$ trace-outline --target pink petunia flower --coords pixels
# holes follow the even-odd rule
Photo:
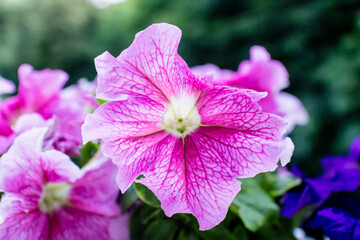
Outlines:
[[[86,101],[89,96],[86,90],[82,89],[81,86],[73,86],[61,91],[68,78],[67,74],[60,70],[53,70],[47,69],[40,71],[34,71],[32,65],[24,64],[19,67],[19,88],[18,95],[7,99],[0,103],[0,154],[4,153],[12,143],[16,136],[26,130],[36,127],[50,126],[53,124],[52,128],[54,132],[52,141],[55,148],[71,155],[76,155],[81,144],[81,126],[87,113],[90,113],[90,103]],[[48,122],[52,119],[51,123]]]
[[[16,88],[14,84],[10,81],[4,78],[0,75],[0,95],[5,94],[9,94],[15,92]]]
[[[290,139],[283,140],[282,136],[286,131],[286,123],[278,116],[262,112],[257,102],[267,94],[223,86],[208,86],[205,80],[195,77],[185,62],[176,52],[181,36],[181,31],[175,26],[163,23],[153,25],[136,35],[134,42],[116,58],[106,52],[95,59],[98,77],[97,97],[108,101],[86,118],[82,129],[84,142],[101,138],[105,142],[102,150],[104,154],[112,159],[119,169],[117,182],[122,192],[125,192],[135,179],[142,173],[145,177],[135,181],[147,186],[159,199],[166,215],[170,216],[176,213],[191,213],[198,219],[201,230],[209,229],[220,223],[225,217],[230,204],[240,189],[240,183],[237,178],[251,177],[261,172],[276,170],[280,156],[283,164],[288,163],[294,149]]]
[[[80,79],[77,84],[67,87],[60,92],[60,96],[57,100],[50,103],[42,112],[42,116],[47,119],[55,116],[57,120],[56,130],[54,132],[54,136],[51,137],[52,147],[70,155],[79,155],[78,149],[81,147],[82,140],[81,131],[81,127],[87,114],[91,112],[99,106],[98,102],[94,99],[95,88],[95,84],[85,79]]]
[[[193,73],[198,76],[210,76],[210,82],[215,85],[222,85],[235,87],[243,89],[250,89],[262,92],[268,92],[267,96],[259,101],[259,104],[265,112],[273,113],[283,117],[284,120],[288,122],[288,131],[290,132],[297,124],[302,125],[306,125],[309,119],[307,112],[299,99],[292,95],[281,91],[289,85],[288,72],[282,63],[276,60],[272,60],[266,49],[260,46],[253,46],[250,50],[250,60],[242,61],[240,64],[237,72],[225,69],[223,70],[212,64],[208,64],[201,66],[197,66],[192,68]]]
[[[115,182],[116,168],[108,158],[100,157],[92,160],[81,170],[73,163],[67,155],[55,150],[43,151],[42,146],[47,128],[34,128],[17,137],[10,149],[0,159],[0,191],[5,192],[1,199],[0,206],[0,239],[15,240],[44,239],[42,240],[69,239],[80,240],[97,239],[104,240],[129,239],[127,227],[129,217],[120,215],[120,209],[116,203],[116,199],[119,191]]]

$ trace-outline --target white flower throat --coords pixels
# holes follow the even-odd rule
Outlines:
[[[193,96],[183,94],[178,97],[170,99],[170,103],[167,107],[163,120],[163,125],[167,131],[175,136],[180,137],[184,137],[188,134],[196,130],[200,126],[201,122],[201,118],[195,104],[197,99]]]
[[[61,206],[68,205],[68,198],[70,193],[71,187],[72,186],[68,183],[48,183],[43,186],[43,190],[42,195],[39,202],[39,207],[42,212],[51,213],[60,208]]]

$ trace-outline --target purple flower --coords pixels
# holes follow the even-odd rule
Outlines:
[[[236,73],[230,70],[223,70],[212,64],[205,64],[207,65],[193,67],[192,70],[195,75],[203,76],[206,75],[210,77],[210,82],[215,85],[222,85],[231,86],[243,89],[250,89],[261,92],[268,92],[267,96],[259,101],[259,103],[264,112],[274,113],[284,118],[289,124],[288,131],[291,131],[296,124],[305,125],[308,121],[308,114],[300,101],[294,96],[285,92],[280,92],[289,85],[288,74],[287,70],[281,62],[272,59],[266,49],[260,46],[253,46],[250,50],[250,60],[242,61]]]
[[[73,163],[67,155],[55,150],[42,151],[43,140],[47,128],[34,128],[17,137],[10,149],[0,158],[0,190],[4,192],[0,204],[0,239],[18,240],[37,239],[85,239],[128,239],[128,233],[125,229],[127,222],[126,217],[120,215],[120,209],[116,203],[118,188],[115,183],[116,169],[108,158],[102,157],[94,159],[81,170]],[[118,227],[124,230],[120,234]]]
[[[293,171],[295,174],[303,179],[303,188],[301,192],[291,192],[284,196],[284,205],[282,210],[282,214],[287,217],[291,217],[299,210],[308,205],[314,205],[318,207],[327,200],[332,193],[342,191],[354,192],[360,185],[360,166],[358,160],[360,156],[359,145],[360,147],[360,136],[353,141],[348,156],[335,156],[327,157],[322,160],[322,164],[324,168],[324,173],[317,177],[313,178],[308,177],[295,167]]]
[[[305,223],[305,226],[312,229],[321,228],[328,237],[333,240],[355,240],[360,239],[360,196],[352,196],[348,194],[343,193],[332,195],[314,214],[314,216]]]
[[[198,219],[201,231],[212,228],[224,219],[230,204],[240,189],[240,183],[236,178],[251,177],[261,172],[276,170],[279,157],[284,165],[289,161],[293,150],[293,144],[289,138],[283,140],[283,135],[286,131],[286,123],[278,116],[262,112],[257,102],[267,94],[223,86],[207,86],[205,80],[195,77],[185,62],[176,52],[181,36],[181,31],[176,27],[165,23],[152,25],[136,35],[134,42],[116,58],[106,52],[95,59],[98,76],[97,98],[109,101],[98,108],[94,113],[86,118],[83,128],[84,142],[101,138],[104,142],[103,153],[112,159],[119,169],[117,182],[123,193],[141,173],[146,176],[136,181],[147,186],[159,199],[166,215],[170,216],[176,213],[191,213]]]
[[[81,144],[81,126],[86,115],[91,110],[87,101],[88,94],[79,87],[73,86],[61,91],[68,78],[67,74],[60,70],[53,70],[47,69],[40,71],[34,71],[31,65],[24,64],[19,67],[19,88],[18,95],[7,99],[0,103],[0,154],[5,152],[12,143],[17,135],[33,127],[42,127],[47,126],[53,128],[53,144],[55,148],[71,155],[76,154]]]

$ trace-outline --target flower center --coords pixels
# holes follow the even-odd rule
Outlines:
[[[68,203],[68,199],[71,188],[71,185],[68,183],[48,183],[43,186],[43,190],[42,195],[39,202],[39,207],[42,212],[51,213],[56,210],[60,208],[61,206],[69,204]]]
[[[180,97],[171,99],[170,103],[167,107],[163,120],[163,125],[167,131],[175,136],[180,137],[184,137],[188,134],[194,131],[199,127],[201,122],[201,118],[195,104],[196,104],[196,100],[194,96],[182,95]]]

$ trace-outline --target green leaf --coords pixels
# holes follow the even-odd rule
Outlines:
[[[133,187],[134,186],[130,186],[130,187],[123,195],[121,199],[121,208],[123,213],[124,213],[135,203],[138,198],[138,196]]]
[[[165,216],[163,213],[160,208],[154,208],[146,204],[143,204],[138,207],[133,210],[135,211],[131,214],[130,223],[130,233],[131,239],[142,240],[140,239],[145,239],[144,236],[144,230],[148,227],[151,222],[165,218]]]
[[[92,142],[89,142],[85,144],[80,150],[81,156],[80,154],[79,166],[82,167],[88,163],[92,158],[98,150],[99,149],[99,145]]]
[[[292,233],[292,229],[288,226],[287,225],[285,229],[282,224],[279,224],[275,225],[266,225],[257,232],[256,235],[255,239],[259,239],[260,240],[264,239],[269,240],[296,240]]]
[[[145,186],[139,183],[134,182],[133,185],[134,189],[141,200],[145,203],[151,206],[156,208],[160,208],[161,207],[161,203],[160,202],[157,198],[154,193]]]
[[[279,211],[279,207],[269,195],[264,191],[256,180],[252,178],[253,179],[242,179],[242,189],[235,198],[230,206],[230,210],[240,217],[244,224],[247,229],[254,232],[263,226],[272,216],[276,216]]]
[[[236,237],[237,239],[246,240],[248,239],[247,232],[245,228],[241,225],[237,225],[234,230],[234,233],[233,233]]]
[[[149,226],[145,231],[143,240],[144,239],[149,240],[169,240],[174,238],[174,235],[178,227],[175,222],[174,222],[167,220],[158,220],[153,222],[149,225]]]
[[[154,211],[150,214],[148,215],[142,220],[143,224],[147,224],[154,219],[159,217],[160,215],[164,215],[164,214],[161,208],[156,208],[155,211]],[[151,205],[150,207],[152,208]]]
[[[186,231],[184,228],[183,231],[182,229],[178,235],[177,240],[199,240],[199,237],[197,236],[192,232],[186,232]]]
[[[301,184],[301,179],[296,177],[292,175],[280,177],[276,174],[272,174],[275,178],[274,182],[273,189],[269,192],[272,197],[277,197],[281,196],[287,192],[289,190]]]
[[[201,231],[197,230],[197,234],[205,240],[217,240],[221,239],[228,240],[238,240],[238,238],[232,233],[222,224],[219,225],[209,230],[205,231]]]
[[[271,197],[275,198],[281,196],[286,192],[292,188],[297,186],[301,184],[301,179],[289,174],[288,176],[281,176],[276,172],[266,172],[268,173],[263,173],[256,176],[255,178],[260,184],[263,189],[267,192],[268,192]]]

